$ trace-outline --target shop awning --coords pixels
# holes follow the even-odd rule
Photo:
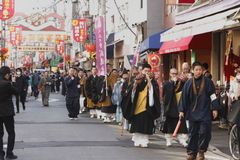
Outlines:
[[[164,32],[160,32],[155,34],[151,36],[150,36],[141,43],[140,48],[140,53],[142,53],[150,49],[153,50],[158,50],[160,47],[162,43],[160,41],[160,37],[161,33],[162,33]]]
[[[190,49],[189,48],[190,43],[193,37],[194,36],[191,36],[183,38],[179,40],[177,40],[167,41],[163,43],[159,51],[160,54],[165,54],[177,52],[182,51]]]
[[[197,35],[205,33],[212,32],[225,29],[226,28],[239,22],[234,20],[232,17],[237,13],[239,12],[239,8],[234,9],[230,10],[220,13],[210,16],[192,21],[182,24],[177,25],[165,32],[161,34],[161,41],[166,42],[164,41],[168,41],[180,39],[186,37]]]

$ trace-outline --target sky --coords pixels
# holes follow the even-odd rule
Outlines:
[[[15,0],[15,12],[22,12],[28,14],[35,13],[41,11],[43,11],[45,7],[46,8],[53,5],[54,1],[54,0]],[[63,7],[63,2],[62,2],[58,4],[57,7],[59,14],[63,15],[64,5]],[[71,1],[69,0],[68,0],[69,2]],[[64,1],[66,0],[62,0]],[[57,1],[59,0],[56,0]]]

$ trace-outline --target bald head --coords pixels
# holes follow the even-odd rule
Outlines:
[[[170,79],[174,81],[177,81],[178,74],[178,70],[175,68],[171,68],[170,71]]]
[[[182,71],[184,74],[189,73],[190,69],[190,67],[188,63],[186,62],[185,61],[182,65]]]

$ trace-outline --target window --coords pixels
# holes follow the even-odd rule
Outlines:
[[[143,8],[143,0],[140,0],[140,8]]]
[[[112,15],[111,18],[111,22],[114,23],[114,15]]]

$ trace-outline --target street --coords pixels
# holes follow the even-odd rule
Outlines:
[[[60,94],[52,94],[50,97],[50,107],[42,107],[40,98],[36,101],[31,97],[27,103],[27,108],[25,112],[20,111],[20,114],[15,115],[16,127],[16,144],[14,152],[18,155],[19,160],[85,160],[136,160],[184,160],[185,158],[185,149],[176,143],[173,147],[167,148],[165,146],[165,141],[162,135],[155,135],[151,137],[151,143],[148,148],[134,148],[131,139],[131,135],[125,131],[122,137],[121,134],[121,127],[116,125],[104,124],[103,122],[96,119],[90,119],[88,114],[82,114],[78,120],[69,120],[67,117],[67,112],[64,99]],[[220,160],[229,159],[227,156],[210,147],[210,150],[207,154],[207,160]],[[6,142],[6,134],[4,137]]]

